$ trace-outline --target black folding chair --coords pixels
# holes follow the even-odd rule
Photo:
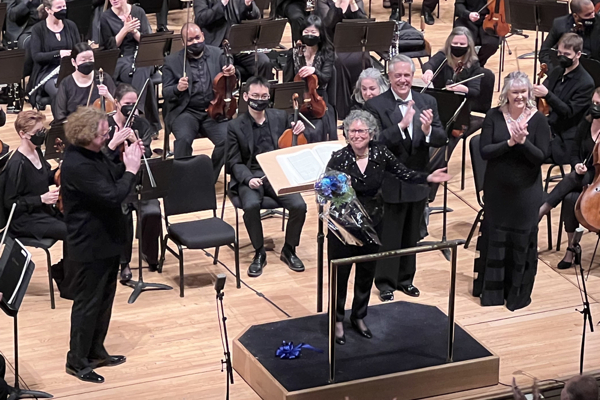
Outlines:
[[[476,193],[477,201],[481,208],[478,213],[474,221],[464,246],[467,249],[477,226],[483,219],[484,206],[483,197],[483,187],[485,171],[488,163],[482,158],[480,150],[480,135],[476,135],[470,140],[469,147]]]
[[[172,173],[175,178],[171,182],[168,194],[164,199],[164,212],[167,230],[167,234],[163,239],[161,255],[158,270],[162,272],[166,249],[179,260],[180,288],[180,296],[184,298],[184,264],[183,249],[203,249],[215,247],[214,264],[218,262],[219,247],[225,245],[233,249],[235,256],[236,282],[237,288],[240,288],[239,251],[238,242],[234,228],[216,216],[217,205],[211,159],[205,155],[178,159],[174,159]],[[177,223],[170,223],[168,217],[207,210],[213,210],[213,217]],[[168,246],[169,239],[177,246],[177,252]]]

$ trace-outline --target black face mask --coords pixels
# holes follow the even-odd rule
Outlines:
[[[44,142],[46,137],[46,133],[47,133],[46,129],[41,129],[32,135],[30,138],[31,143],[35,145],[36,147],[40,147]]]
[[[583,25],[584,29],[588,30],[589,29],[593,28],[595,21],[595,17],[591,17],[593,18],[585,19],[580,19],[580,20]]]
[[[77,67],[77,69],[80,73],[84,75],[88,75],[93,72],[94,68],[94,62],[84,62],[86,63],[79,64]]]
[[[63,20],[67,18],[67,10],[65,9],[63,9],[57,12],[54,12],[54,17],[59,20]]]
[[[193,57],[197,57],[200,56],[203,52],[205,48],[205,44],[204,42],[201,42],[197,43],[191,44],[187,46],[187,50]]]
[[[134,110],[134,104],[129,104],[127,105],[122,105],[121,108],[121,112],[127,119],[130,115]]]
[[[592,105],[589,110],[589,112],[590,116],[594,119],[600,119],[600,104],[592,104]]]
[[[561,56],[558,56],[559,65],[563,68],[566,68],[564,69],[571,67],[573,64],[573,59],[570,58],[564,55],[559,55]]]
[[[320,36],[312,35],[303,35],[302,38],[302,43],[308,46],[314,46],[320,43]]]
[[[468,50],[468,46],[462,47],[464,46],[458,46],[452,45],[451,48],[451,54],[455,57],[460,57],[464,56],[467,52]]]
[[[268,108],[270,100],[266,99],[267,100],[259,99],[253,99],[249,98],[248,103],[249,107],[256,111],[263,111],[267,108]]]

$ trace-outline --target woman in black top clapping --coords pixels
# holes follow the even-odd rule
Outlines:
[[[391,173],[398,179],[417,184],[448,181],[449,175],[442,170],[436,170],[430,175],[408,169],[384,146],[371,141],[378,134],[379,128],[375,119],[368,111],[354,110],[344,121],[344,131],[349,145],[333,153],[326,169],[345,173],[351,177],[351,185],[357,197],[371,218],[376,231],[380,232],[380,223],[383,218],[383,205],[379,192],[386,173]],[[363,320],[366,315],[373,280],[375,272],[376,261],[357,264],[351,319],[352,326],[365,338],[371,338],[372,334]],[[345,344],[345,337],[343,323],[348,281],[352,265],[338,266],[338,276],[336,316],[336,343]],[[330,232],[328,236],[328,259],[331,260],[361,255],[376,253],[380,247],[376,244],[366,243],[362,247],[346,245]]]

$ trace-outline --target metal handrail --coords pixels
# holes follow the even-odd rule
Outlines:
[[[335,383],[335,334],[336,312],[337,284],[337,267],[341,265],[345,265],[369,261],[392,258],[421,253],[447,249],[451,249],[451,270],[448,311],[448,349],[447,362],[453,362],[454,342],[455,296],[456,280],[457,247],[465,243],[465,239],[457,239],[428,245],[364,255],[332,260],[330,261],[329,300],[329,383]]]

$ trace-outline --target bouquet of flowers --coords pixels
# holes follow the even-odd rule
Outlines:
[[[315,190],[317,194],[317,202],[324,207],[323,212],[319,215],[323,220],[327,222],[328,228],[341,242],[347,245],[363,246],[365,244],[376,244],[381,245],[380,241],[374,228],[371,219],[358,199],[351,185],[351,179],[347,174],[337,171],[330,170],[321,175],[315,184]]]

